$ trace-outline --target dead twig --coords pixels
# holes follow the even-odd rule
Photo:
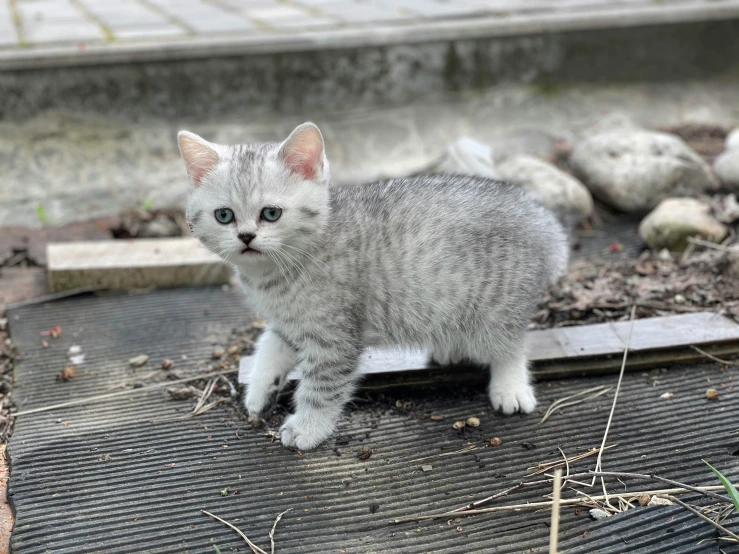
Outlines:
[[[599,453],[600,449],[594,448],[585,453],[570,457],[563,460],[556,460],[552,462],[538,463],[537,466],[526,468],[530,470],[536,469],[536,472],[529,474],[531,476],[540,475],[564,464],[569,466],[569,462],[576,462]],[[605,446],[604,451],[618,446],[616,444]],[[566,481],[569,477],[569,474],[565,479]]]
[[[276,518],[270,531],[269,536],[271,544],[271,554],[275,554],[275,547],[274,536],[276,529],[278,523],[286,513],[293,509],[289,508],[288,509],[279,514]]]
[[[407,516],[394,519],[393,523],[402,523],[430,519],[435,519],[484,514],[503,511],[513,511],[520,510],[550,508],[552,505],[552,501],[543,501],[530,503],[504,506],[499,506],[480,509],[462,510],[434,514]],[[671,489],[662,489],[646,491],[638,491],[626,493],[614,493],[607,496],[612,499],[625,498],[629,499],[636,498],[641,495],[646,494],[651,496],[665,494],[682,494],[696,491],[692,489],[680,488],[673,488]],[[560,505],[575,505],[583,503],[583,499],[579,498],[560,500]],[[697,487],[700,492],[724,490],[723,485],[716,485],[705,487]],[[606,495],[588,497],[594,502],[603,501],[607,499]],[[550,479],[545,481],[545,483],[551,483]]]
[[[235,526],[221,518],[205,510],[201,510],[201,512],[221,522],[229,527],[235,531],[243,538],[254,554],[267,554],[266,552],[255,544],[239,529]]]
[[[627,473],[623,472],[591,472],[590,474],[600,477],[608,477],[632,479],[655,480],[671,485],[687,489],[692,491],[723,502],[731,504],[731,499],[715,493],[706,491],[705,488],[697,487],[652,474]],[[578,477],[576,475],[572,477]]]
[[[177,384],[206,379],[223,375],[233,374],[238,372],[238,368],[235,368],[226,370],[202,374],[186,378],[158,383],[136,389],[120,391],[71,401],[58,404],[41,407],[10,414],[11,417],[17,417],[34,413],[49,411],[62,408],[95,402],[112,398],[126,396],[131,396],[170,386]]]
[[[700,354],[712,360],[722,364],[735,366],[739,365],[737,362],[724,360],[704,351],[697,347],[691,344],[691,348]]]
[[[562,479],[562,469],[557,469],[554,474],[553,487],[553,494],[551,520],[549,543],[549,554],[558,554],[558,538],[560,514],[560,499]]]
[[[658,495],[681,506],[727,535],[739,542],[739,536],[725,528],[720,524],[709,518],[684,502],[669,494]]]
[[[522,482],[505,490],[472,503],[470,503],[462,507],[452,510],[452,513],[467,511],[476,508],[493,500],[504,497],[518,490],[529,487],[545,485],[551,482],[548,480],[541,480],[530,482]]]

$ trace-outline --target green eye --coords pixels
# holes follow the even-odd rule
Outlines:
[[[261,214],[261,218],[266,221],[271,222],[277,221],[281,216],[282,212],[282,208],[272,207],[267,207],[262,210]]]
[[[227,208],[220,208],[215,211],[215,217],[218,222],[225,225],[230,223],[234,221],[234,215],[233,211]]]

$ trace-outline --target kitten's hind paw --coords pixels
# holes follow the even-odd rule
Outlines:
[[[314,414],[307,416],[298,413],[288,416],[280,430],[280,438],[283,445],[287,447],[293,447],[303,451],[313,449],[326,440],[334,433],[334,423],[324,416],[317,416]]]
[[[527,381],[519,380],[505,380],[507,381],[491,383],[489,393],[489,397],[493,408],[507,415],[518,412],[526,414],[533,412],[537,404],[533,387]]]

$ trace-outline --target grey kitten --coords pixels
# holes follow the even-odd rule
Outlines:
[[[283,143],[227,146],[212,144],[188,132],[179,133],[179,144],[191,183],[187,209],[191,229],[204,245],[235,267],[245,291],[259,313],[267,316],[270,326],[258,342],[253,370],[248,379],[245,406],[251,416],[259,416],[296,366],[303,374],[294,396],[295,410],[281,428],[281,443],[304,450],[313,448],[331,436],[345,404],[350,400],[358,382],[357,361],[365,346],[426,347],[440,364],[467,359],[491,366],[489,394],[492,405],[504,413],[529,413],[537,406],[524,352],[525,329],[539,296],[566,268],[568,256],[566,236],[554,216],[520,189],[488,179],[442,175],[398,179],[354,187],[330,188],[329,167],[320,130],[307,122],[297,127]]]

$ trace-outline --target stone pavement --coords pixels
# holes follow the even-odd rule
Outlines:
[[[370,28],[388,28],[406,26],[417,28],[441,21],[470,22],[489,19],[491,25],[510,22],[527,24],[538,18],[554,22],[564,19],[589,21],[610,13],[617,20],[638,16],[648,23],[672,21],[676,19],[718,19],[739,13],[739,3],[734,0],[0,0],[0,54],[17,53],[33,48],[57,48],[82,51],[88,48],[139,45],[185,44],[213,39],[253,40],[273,42],[276,37],[318,32],[330,37]]]

